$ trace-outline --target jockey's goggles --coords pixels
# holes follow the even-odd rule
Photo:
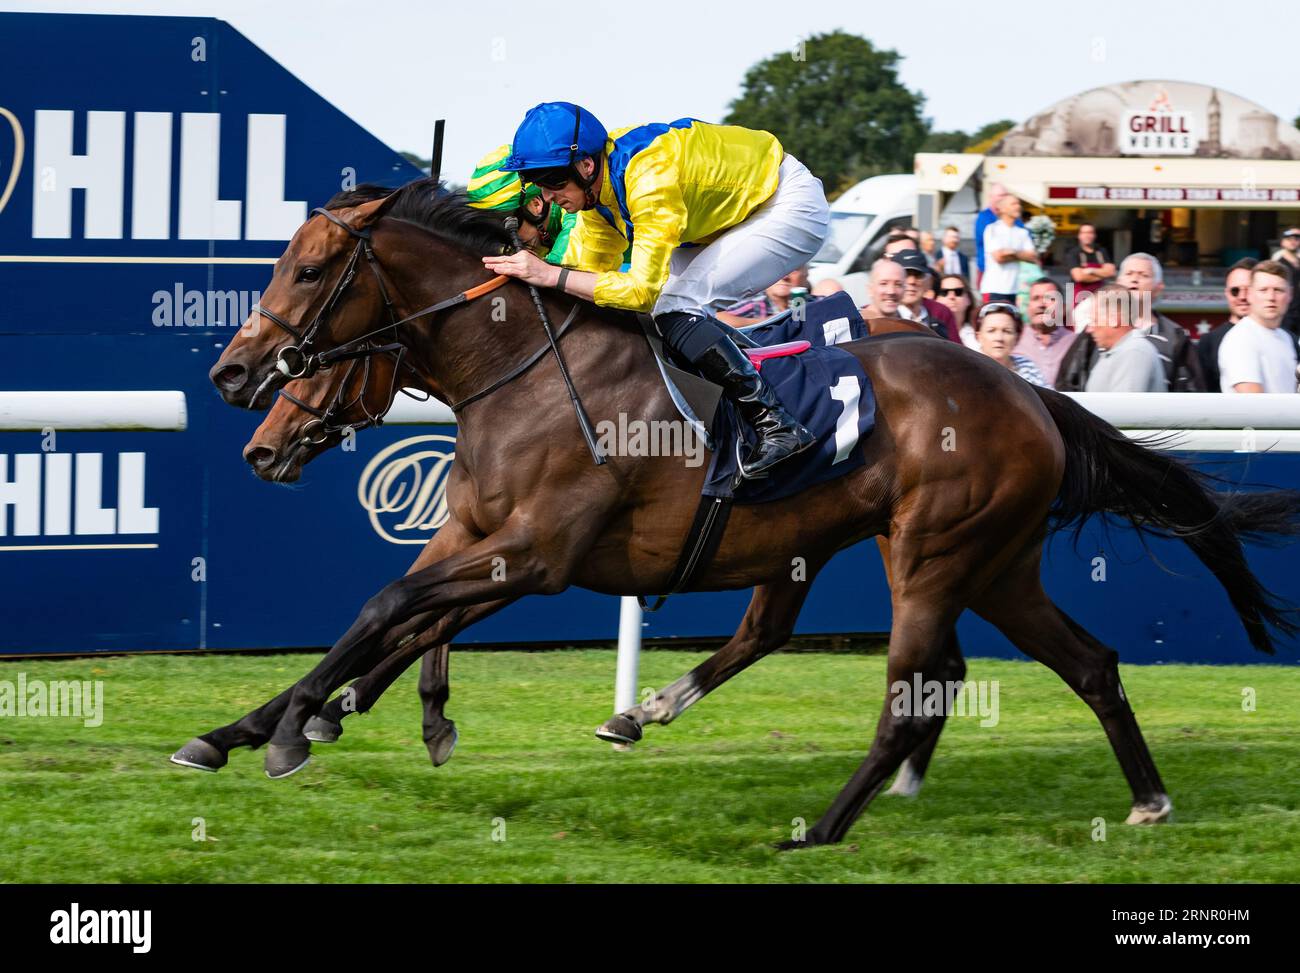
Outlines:
[[[545,189],[556,191],[564,189],[569,182],[574,180],[574,173],[571,167],[566,166],[522,171],[521,175],[524,180]]]

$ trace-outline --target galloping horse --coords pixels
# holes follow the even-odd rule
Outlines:
[[[450,519],[423,550],[411,572],[371,597],[351,627],[306,677],[242,719],[194,739],[175,756],[187,764],[217,769],[232,747],[268,745],[266,773],[280,778],[305,765],[311,748],[303,727],[345,680],[386,667],[404,667],[432,646],[524,595],[558,593],[573,584],[611,595],[664,591],[697,505],[704,472],[669,459],[616,456],[593,466],[553,359],[548,358],[527,287],[511,283],[481,300],[482,256],[508,245],[498,223],[423,180],[380,199],[312,216],[277,263],[261,314],[277,326],[263,329],[256,313],[211,370],[213,380],[229,403],[258,408],[293,375],[306,377],[339,355],[398,345],[421,386],[458,410],[459,434],[447,491]],[[612,737],[636,740],[646,723],[666,723],[721,683],[787,641],[815,573],[840,549],[882,535],[894,608],[887,667],[889,683],[960,678],[946,639],[963,609],[970,608],[1003,631],[1023,652],[1051,667],[1095,710],[1134,795],[1130,823],[1164,821],[1172,806],[1120,685],[1116,655],[1061,612],[1041,589],[1038,566],[1049,526],[1077,525],[1093,513],[1113,513],[1148,531],[1181,537],[1221,582],[1256,648],[1272,652],[1269,624],[1289,635],[1297,630],[1288,609],[1274,602],[1249,570],[1240,544],[1243,535],[1296,533],[1300,498],[1295,492],[1218,493],[1209,478],[1128,439],[1063,395],[1031,386],[1000,365],[955,345],[911,334],[841,344],[863,364],[877,395],[877,427],[862,443],[863,467],[786,500],[736,508],[717,553],[698,581],[700,591],[756,587],[738,633],[723,648],[649,701],[611,718],[603,729]],[[569,322],[560,342],[591,417],[673,418],[673,408],[636,322],[549,290],[541,297],[552,319]],[[943,718],[920,707],[893,707],[887,693],[872,745],[861,766],[798,846],[837,842],[904,759],[934,735]],[[435,310],[405,322],[430,299]]]
[[[290,483],[297,481],[307,463],[342,441],[344,436],[377,424],[391,407],[401,381],[400,358],[390,351],[315,376],[293,380],[284,388],[242,452],[257,476],[269,482]],[[444,643],[426,651],[419,688],[424,707],[424,739],[435,767],[449,760],[457,740],[455,725],[443,712],[450,695],[448,676],[450,644]],[[352,713],[367,713],[400,672],[397,666],[381,664],[352,684],[352,692],[334,697],[308,723],[304,732],[312,742],[335,742],[342,736],[342,721]],[[942,728],[941,723],[924,743],[911,753],[900,770],[890,793],[914,796],[919,790]],[[866,324],[869,335],[904,333],[927,335],[939,340],[928,326],[902,319],[868,318]],[[955,630],[946,648],[952,669],[965,675]],[[391,191],[377,187],[362,187],[344,198],[377,198]],[[428,644],[427,634],[421,634],[421,645]],[[876,538],[882,549],[886,539]]]

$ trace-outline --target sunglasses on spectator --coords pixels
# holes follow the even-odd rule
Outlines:
[[[1228,292],[1231,297],[1237,297],[1247,289],[1242,286],[1236,286],[1228,288]]]
[[[1009,315],[1014,318],[1017,322],[1021,321],[1021,316],[1017,307],[1011,304],[1003,302],[993,302],[983,306],[979,311],[978,318],[980,320],[993,313],[1004,313]]]
[[[967,290],[961,286],[951,288],[940,288],[938,291],[938,296],[964,296]]]

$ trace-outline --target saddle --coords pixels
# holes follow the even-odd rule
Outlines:
[[[817,447],[780,465],[762,480],[746,481],[738,477],[739,458],[752,434],[732,404],[722,399],[719,387],[670,363],[650,317],[638,315],[671,397],[681,416],[691,424],[712,456],[703,485],[700,503],[666,590],[648,610],[657,610],[670,594],[691,589],[692,582],[709,563],[720,544],[733,503],[758,503],[782,498],[860,467],[864,461],[855,446],[874,427],[874,400],[868,378],[855,357],[833,346],[867,336],[867,327],[847,293],[834,295],[806,306],[798,316],[792,310],[746,327],[733,329],[732,336],[757,368],[770,370],[764,373],[787,408],[819,438]]]
[[[830,346],[869,336],[870,332],[848,293],[838,293],[801,306],[803,312],[796,316],[794,307],[748,326],[731,328],[730,336],[761,370],[761,362],[801,354],[811,348]],[[679,413],[691,426],[709,451],[715,449],[712,432],[722,389],[712,383],[675,365],[669,358],[650,315],[639,312],[636,317],[653,351],[666,387]]]

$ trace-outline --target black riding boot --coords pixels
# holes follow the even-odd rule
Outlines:
[[[758,441],[741,462],[741,475],[747,479],[763,476],[775,465],[813,446],[816,441],[814,435],[788,413],[758,370],[741,349],[729,338],[722,338],[711,345],[692,362],[701,376],[721,386],[726,396],[736,404],[745,420],[759,436]]]

